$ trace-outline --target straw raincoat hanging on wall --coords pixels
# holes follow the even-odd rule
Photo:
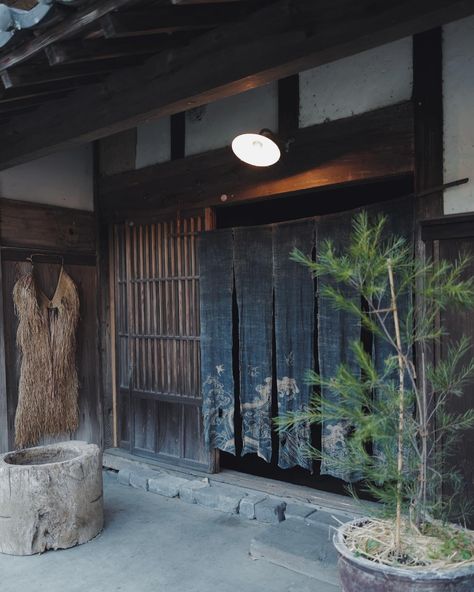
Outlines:
[[[71,277],[61,268],[56,289],[51,301],[38,286],[32,270],[20,278],[14,286],[13,295],[15,310],[19,320],[17,335],[17,343],[21,358],[21,365],[19,387],[19,397],[15,420],[15,445],[20,448],[36,444],[41,437],[76,431],[78,424],[78,378],[75,364],[76,350],[76,340],[75,335],[79,317],[79,301],[77,289]]]

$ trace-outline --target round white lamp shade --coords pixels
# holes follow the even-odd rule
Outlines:
[[[248,164],[259,167],[266,167],[275,164],[281,158],[281,152],[276,142],[271,138],[269,132],[267,135],[264,131],[259,134],[251,133],[246,133],[236,136],[232,143],[232,149],[235,155],[242,161]]]

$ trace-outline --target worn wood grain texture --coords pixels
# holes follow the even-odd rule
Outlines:
[[[260,199],[302,190],[413,172],[414,167],[413,128],[413,111],[411,103],[403,103],[357,116],[297,130],[289,150],[277,164],[264,170],[241,163],[234,155],[229,147],[104,178],[99,181],[99,198],[103,215],[108,218],[119,219],[144,211],[156,210],[166,212],[195,207],[206,207],[225,204],[230,205],[252,199]],[[221,199],[222,194],[227,197],[224,203]]]
[[[460,311],[454,307],[450,307],[442,313],[441,320],[442,325],[447,329],[447,334],[442,340],[438,353],[439,359],[445,359],[449,346],[465,336],[473,342],[474,338],[474,310]],[[474,446],[474,429],[470,429],[463,432],[454,452],[448,461],[454,469],[459,471],[464,481],[465,487],[462,495],[465,500],[474,500],[474,459],[472,453]],[[454,262],[462,253],[474,256],[474,231],[471,231],[471,238],[445,239],[439,241],[439,258]],[[457,415],[474,409],[474,381],[470,380],[464,387],[462,396],[450,396],[447,412]],[[474,276],[474,264],[472,260],[465,272],[465,279]],[[471,515],[469,524],[472,529],[474,521]]]
[[[219,3],[213,6],[206,4],[199,6],[160,6],[145,10],[129,10],[120,12],[110,13],[101,19],[100,23],[106,38],[132,37],[162,33],[172,33],[178,31],[209,29],[225,23],[235,22],[244,16],[252,6],[251,2],[227,5]]]
[[[392,3],[381,0],[365,0],[355,3],[348,0],[279,0],[257,11],[240,23],[216,28],[184,46],[165,50],[148,60],[144,66],[111,74],[103,82],[82,87],[64,98],[50,102],[31,113],[11,118],[1,128],[0,166],[4,168],[82,141],[91,141],[132,127],[150,118],[170,115],[260,86],[294,74],[305,69],[327,63],[397,39],[425,31],[473,13],[474,5],[470,0],[415,0]]]
[[[442,71],[442,34],[441,27],[413,36],[413,87],[415,150],[415,167],[414,172],[415,192],[422,192],[443,183],[443,126]],[[424,392],[429,392],[429,383],[426,374],[426,364],[435,364],[440,357],[439,344],[423,347],[418,343],[415,348],[415,359],[420,384]],[[439,191],[423,197],[416,197],[415,217],[417,221],[441,216],[443,212],[443,192]],[[425,242],[422,238],[422,227],[419,223],[416,228],[415,243],[415,256],[421,260],[437,260],[439,254],[435,241]],[[423,290],[423,277],[418,277],[416,283],[415,300],[417,309],[423,306],[422,294]],[[433,414],[435,402],[431,395],[426,402],[427,414]],[[430,440],[434,439],[434,422],[432,422]]]
[[[107,176],[121,173],[135,168],[136,161],[137,139],[137,129],[133,128],[99,140],[99,171],[101,176]]]
[[[413,92],[414,114],[415,144],[415,193],[443,184],[443,129],[442,34],[441,27],[413,36]],[[441,191],[417,199],[417,215],[419,219],[437,218],[443,214],[443,192]]]
[[[199,324],[199,276],[196,243],[198,233],[204,228],[205,212],[189,217],[174,216],[165,221],[149,223],[130,223],[114,226],[115,275],[115,329],[116,335],[118,440],[121,446],[139,455],[152,457],[175,463],[209,467],[212,463],[204,446],[201,415]]]
[[[5,54],[0,60],[0,71],[20,63],[42,51],[53,42],[75,35],[79,33],[88,27],[98,19],[110,12],[131,3],[133,0],[99,0],[86,7],[78,14],[71,14],[70,17],[63,20],[53,27],[31,38],[29,42],[21,45],[13,50]]]
[[[96,250],[96,221],[93,213],[51,206],[0,199],[1,292],[0,296],[2,333],[0,337],[0,420],[7,426],[1,426],[0,444],[2,451],[14,446],[14,420],[17,402],[19,373],[20,366],[16,344],[17,319],[14,312],[12,293],[14,284],[20,276],[32,267],[25,259],[34,253],[41,254],[35,260],[35,274],[45,293],[52,295],[56,286],[62,257],[66,268],[78,287],[80,300],[80,319],[77,336],[77,364],[80,386],[79,396],[80,414],[80,426],[75,437],[102,445],[102,407],[98,385],[98,347]]]
[[[116,310],[115,306],[117,298],[115,290],[115,256],[113,234],[113,226],[101,228],[99,256],[100,262],[100,288],[101,296],[100,300],[101,312],[100,318],[102,370],[101,374],[103,398],[104,434],[105,447],[111,446],[118,447],[119,435],[118,425],[119,419],[117,388]]]
[[[278,80],[278,135],[283,143],[291,140],[291,135],[297,131],[299,126],[300,102],[299,74]]]
[[[95,254],[95,219],[93,213],[84,211],[5,199],[0,199],[0,246],[5,247],[12,247],[27,248],[79,254],[80,253]]]
[[[8,418],[8,399],[7,376],[5,353],[6,351],[6,336],[4,310],[4,282],[2,266],[0,261],[0,452],[4,452],[8,451],[9,443],[10,428]]]
[[[72,438],[96,443],[102,446],[102,411],[98,385],[97,366],[97,287],[95,266],[66,265],[65,269],[75,282],[78,289],[80,302],[80,319],[76,338],[77,348],[76,361],[80,386],[79,391],[79,411],[80,425],[78,431],[72,435],[62,435],[59,439]],[[12,295],[14,285],[19,277],[31,269],[29,262],[4,261],[2,265],[3,280],[5,348],[6,377],[8,408],[9,440],[10,448],[13,448],[14,420],[17,403],[20,365],[18,351],[16,345],[16,334],[18,323],[14,310]],[[53,293],[58,280],[60,265],[37,263],[35,267],[35,275],[44,292],[49,296]],[[53,440],[48,438],[45,443]]]

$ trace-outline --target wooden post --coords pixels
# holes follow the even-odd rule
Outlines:
[[[170,121],[170,152],[171,160],[174,160],[184,158],[185,154],[185,112],[181,112],[171,116]]]
[[[209,451],[209,460],[208,473],[216,473],[220,471],[220,451],[217,449],[213,449]],[[207,231],[212,230],[216,228],[216,219],[215,212],[214,208],[206,208],[204,211],[204,230]]]
[[[8,413],[7,387],[6,380],[5,351],[5,328],[4,319],[3,296],[3,291],[2,270],[3,264],[0,256],[0,452],[6,452],[9,448],[9,436]]]
[[[299,125],[300,91],[299,93],[299,74],[297,74],[278,81],[278,131],[279,135],[283,141],[287,141],[292,133],[298,129]]]
[[[443,100],[442,59],[442,28],[436,28],[413,37],[413,85],[415,148],[415,192],[419,193],[431,187],[441,186],[443,182]],[[420,503],[426,502],[426,466],[430,461],[427,457],[427,449],[434,436],[431,432],[431,426],[426,425],[427,419],[433,411],[435,403],[428,398],[429,387],[426,372],[426,364],[433,364],[438,356],[436,351],[437,347],[431,348],[418,344],[414,352],[417,365],[417,380],[420,395],[418,405],[419,421],[426,427],[429,433],[423,435],[422,454],[425,459],[420,476]],[[436,260],[438,254],[434,241],[429,249],[422,238],[420,221],[439,217],[443,215],[443,190],[421,197],[417,197],[415,210],[417,223],[415,249],[415,255],[419,260],[431,259]],[[419,295],[423,289],[423,278],[418,278],[416,283],[415,298],[415,314],[423,315],[424,301]]]
[[[108,281],[109,303],[109,317],[110,329],[109,333],[110,351],[111,377],[112,399],[112,439],[114,447],[118,447],[119,443],[118,426],[118,407],[117,384],[117,363],[116,340],[116,315],[115,304],[116,300],[115,289],[115,245],[113,228],[110,224],[108,236],[109,256],[108,261],[109,265],[108,269],[109,273]]]
[[[441,27],[413,36],[413,92],[415,127],[415,192],[418,193],[431,187],[442,185],[443,181],[443,110],[442,87],[442,32]],[[417,219],[424,219],[438,217],[443,215],[443,192],[441,191],[417,199]]]

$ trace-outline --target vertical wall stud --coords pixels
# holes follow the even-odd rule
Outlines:
[[[300,105],[299,86],[299,75],[297,74],[278,81],[278,132],[283,140],[287,140],[290,135],[299,128],[299,109]]]
[[[170,124],[171,160],[174,160],[184,158],[185,154],[185,113],[181,112],[171,116]]]
[[[442,65],[442,28],[437,28],[413,36],[413,97],[415,121],[414,125],[415,151],[415,193],[443,184],[443,110]],[[443,213],[443,192],[439,191],[424,197],[416,197],[416,221],[440,217]],[[425,370],[427,364],[436,363],[438,353],[435,348],[423,348],[418,345],[415,350],[415,357],[420,384],[424,392],[428,392],[429,388]],[[422,241],[420,223],[418,226],[415,241],[416,257],[422,260],[429,258],[433,259],[436,255],[433,245]],[[423,288],[422,278],[418,278],[415,296],[417,310],[424,305],[420,294]],[[433,412],[434,406],[433,400],[426,400],[427,413]]]
[[[443,184],[443,106],[442,83],[442,32],[441,27],[413,36],[413,95],[415,119],[415,191],[418,192]],[[418,219],[424,219],[438,217],[443,214],[443,194],[441,191],[419,199],[417,205]]]
[[[9,450],[9,438],[8,415],[7,387],[6,380],[5,353],[5,336],[4,332],[5,328],[4,320],[3,297],[2,264],[1,256],[0,258],[0,452],[5,452]]]

